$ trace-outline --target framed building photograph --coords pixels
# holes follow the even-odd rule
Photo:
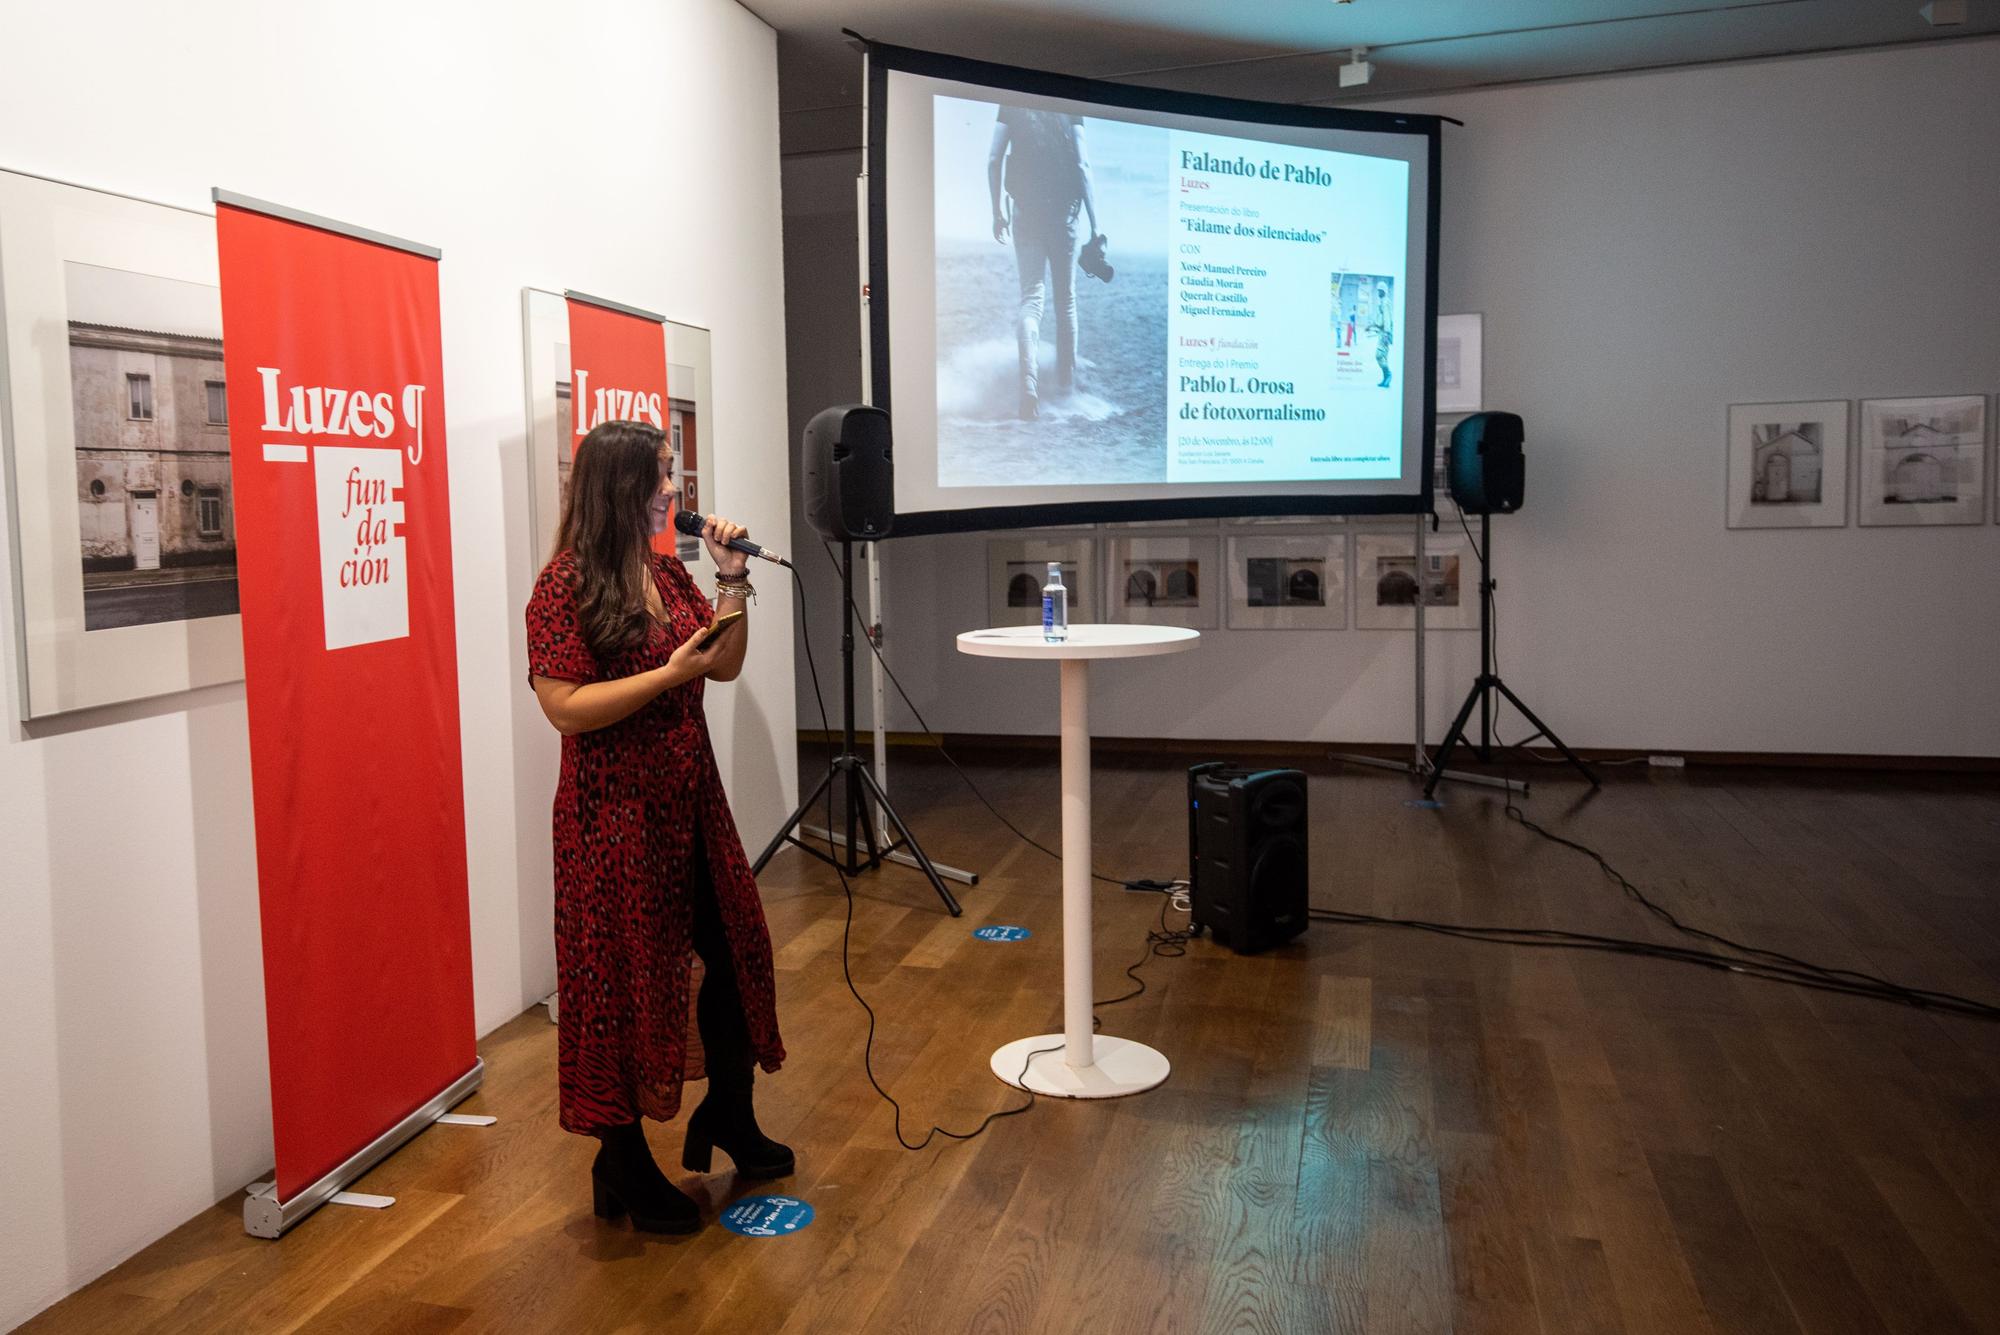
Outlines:
[[[1728,412],[1727,528],[1845,527],[1847,521],[1849,403],[1844,400],[1730,405]]]
[[[1478,313],[1440,316],[1436,325],[1436,410],[1439,414],[1478,412],[1483,405],[1483,316]]]
[[[1222,594],[1215,561],[1218,545],[1216,537],[1156,537],[1112,538],[1108,543],[1105,593],[1111,621],[1173,625],[1212,630],[1219,624],[1218,605]]]
[[[1984,395],[1864,400],[1860,403],[1859,523],[1864,526],[1980,524],[1985,520],[1986,494],[1987,405]]]
[[[987,542],[989,626],[1041,624],[1042,589],[1046,582],[1049,562],[1059,562],[1068,595],[1070,624],[1102,620],[1097,604],[1095,543],[1088,535],[1052,535]]]
[[[204,213],[0,171],[0,294],[4,294],[5,442],[12,485],[8,498],[20,556],[13,573],[24,670],[19,715],[26,720],[237,680],[243,677],[235,534],[214,217]]]
[[[1227,539],[1229,594],[1227,624],[1231,630],[1339,630],[1346,626],[1347,578],[1347,534],[1339,531],[1315,534],[1238,534]]]
[[[1413,534],[1405,527],[1395,530],[1357,531],[1354,537],[1355,626],[1359,629],[1412,629],[1420,589],[1424,599],[1426,629],[1476,629],[1478,625],[1478,566],[1464,534],[1426,533],[1423,560],[1418,562]]]
[[[527,287],[523,292],[524,361],[527,368],[531,519],[530,529],[536,569],[550,557],[574,450],[567,300],[562,293]],[[703,463],[713,443],[710,331],[669,320],[664,323],[668,366],[668,434],[679,455],[677,469],[683,509],[704,514]],[[700,538],[676,534],[675,554],[688,565],[703,559]]]

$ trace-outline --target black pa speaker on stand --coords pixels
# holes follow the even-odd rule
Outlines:
[[[1512,703],[1535,730],[1522,744],[1544,737],[1596,788],[1600,782],[1594,773],[1500,678],[1494,652],[1491,514],[1516,512],[1524,501],[1523,422],[1519,414],[1483,411],[1464,418],[1452,431],[1447,462],[1448,490],[1463,512],[1480,516],[1480,535],[1474,552],[1480,566],[1481,669],[1432,762],[1423,797],[1432,800],[1454,750],[1461,744],[1471,746],[1481,761],[1491,763],[1493,693]],[[1467,725],[1476,704],[1480,712],[1479,737],[1475,743],[1467,734]]]
[[[867,405],[844,405],[825,409],[812,418],[803,431],[800,456],[806,520],[821,535],[844,542],[871,541],[888,536],[894,523],[892,438],[888,413]]]
[[[1520,415],[1503,412],[1484,412],[1471,415],[1457,424],[1450,438],[1447,463],[1447,483],[1451,497],[1468,514],[1512,513],[1520,508],[1524,499],[1524,424]]]
[[[1303,932],[1308,924],[1308,884],[1306,775],[1300,770],[1232,768],[1219,761],[1192,766],[1188,778],[1191,929],[1207,930],[1237,953],[1250,954],[1281,945]]]
[[[853,543],[883,537],[893,528],[893,465],[889,416],[883,410],[863,405],[846,405],[825,409],[810,420],[801,437],[801,469],[806,495],[806,518],[820,534],[841,541],[843,735],[841,751],[752,865],[758,874],[786,841],[850,875],[877,868],[900,847],[906,848],[953,918],[963,910],[856,750],[854,652]],[[798,838],[795,832],[837,777],[844,783],[846,830],[844,861]],[[900,838],[884,847],[878,841],[868,803],[877,805]],[[829,829],[829,842],[838,844],[840,838]],[[864,841],[868,857],[859,855]]]

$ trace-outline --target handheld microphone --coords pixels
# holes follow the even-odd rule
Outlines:
[[[744,538],[736,538],[725,544],[729,549],[769,561],[789,569],[792,564],[781,556]],[[677,509],[674,520],[674,526],[680,533],[698,537],[703,534],[706,523],[705,517],[684,509]]]

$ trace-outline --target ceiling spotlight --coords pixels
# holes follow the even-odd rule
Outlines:
[[[1366,59],[1367,47],[1356,47],[1352,49],[1350,62],[1339,67],[1338,80],[1340,88],[1347,88],[1367,85],[1372,78],[1375,68],[1374,64]]]
[[[1919,10],[1921,17],[1932,26],[1954,26],[1964,24],[1967,18],[1967,0],[1932,0]]]

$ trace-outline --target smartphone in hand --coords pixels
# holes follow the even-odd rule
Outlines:
[[[706,652],[728,628],[744,618],[745,612],[739,609],[719,617],[696,646],[698,652]]]

